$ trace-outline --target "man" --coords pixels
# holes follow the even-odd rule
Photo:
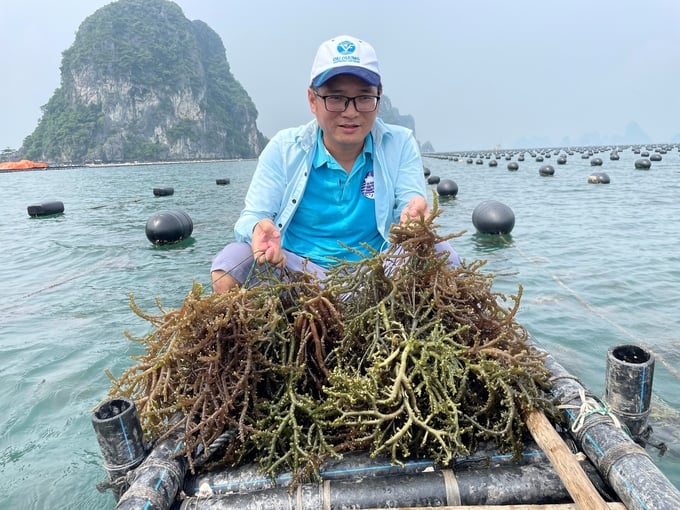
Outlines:
[[[411,131],[403,127],[386,124],[377,118],[382,86],[377,56],[371,44],[354,37],[343,35],[321,43],[312,66],[311,82],[307,92],[309,106],[316,119],[306,125],[282,130],[273,137],[260,156],[245,202],[245,206],[235,226],[236,242],[228,245],[214,258],[211,270],[213,289],[219,293],[246,282],[254,263],[259,265],[267,263],[277,268],[312,272],[323,278],[326,269],[338,260],[355,260],[368,252],[364,244],[379,251],[386,247],[391,224],[428,214],[423,167],[417,143]],[[449,261],[456,266],[461,261],[447,242],[436,248],[449,251]]]

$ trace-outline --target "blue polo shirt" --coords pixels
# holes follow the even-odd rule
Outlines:
[[[322,141],[321,129],[319,131],[317,145],[309,178],[303,195],[282,240],[282,245],[285,249],[307,258],[320,266],[328,268],[335,262],[334,258],[345,260],[359,260],[362,254],[368,254],[368,250],[361,245],[365,243],[379,251],[385,242],[377,229],[374,198],[373,153],[373,142],[370,133],[366,138],[363,151],[358,156],[350,173],[346,172],[326,149]],[[360,252],[354,253],[345,247],[352,248]]]

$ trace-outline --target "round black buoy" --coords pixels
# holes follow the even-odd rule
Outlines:
[[[616,161],[620,159],[618,152],[614,151],[613,150],[610,154],[610,160]]]
[[[610,178],[607,173],[601,172],[596,172],[588,176],[588,183],[595,184],[610,184]]]
[[[436,188],[438,195],[442,196],[446,196],[455,197],[458,192],[458,186],[456,182],[450,179],[444,179],[439,181]]]
[[[510,207],[500,202],[491,200],[483,202],[476,206],[472,214],[472,222],[478,232],[485,234],[507,234],[511,232],[514,227],[515,221],[514,213]]]
[[[424,173],[425,178],[426,177],[430,176],[431,172],[431,171],[428,167],[424,167],[423,169]]]
[[[228,178],[220,178],[216,179],[216,184],[219,185],[226,185],[230,183],[230,179]]]
[[[649,170],[651,167],[651,162],[649,159],[645,158],[640,158],[635,161],[635,168],[638,169]]]
[[[160,197],[161,196],[170,196],[174,194],[174,188],[170,187],[165,187],[161,188],[153,188],[153,192],[154,196]]]
[[[661,161],[662,159],[662,158],[661,154],[657,153],[654,153],[649,156],[650,161]]]
[[[488,164],[491,167],[496,167],[498,163],[496,159],[491,159]]]
[[[440,182],[440,177],[435,175],[430,175],[427,179],[428,184],[436,184]]]
[[[517,171],[519,168],[519,164],[516,162],[512,162],[512,161],[507,164],[507,169],[510,171]]]
[[[556,159],[557,164],[559,165],[563,165],[567,163],[567,159],[566,156],[562,155]]]
[[[49,201],[37,204],[29,205],[27,208],[28,215],[32,217],[47,216],[60,214],[64,212],[64,206],[63,202],[59,201]]]
[[[590,164],[592,166],[602,166],[603,162],[603,161],[601,158],[597,157],[593,157],[592,159],[591,157]]]
[[[555,172],[554,167],[551,165],[544,165],[539,168],[539,175],[544,176],[553,176]]]
[[[193,223],[188,214],[181,210],[174,210],[162,211],[154,214],[148,219],[145,230],[147,239],[157,245],[169,244],[178,242],[189,237],[193,230]]]

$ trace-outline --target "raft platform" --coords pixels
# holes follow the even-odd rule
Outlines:
[[[180,433],[159,443],[146,452],[133,401],[116,399],[105,402],[94,411],[92,420],[102,452],[108,482],[102,485],[114,491],[116,510],[176,510],[205,509],[236,510],[321,510],[350,509],[379,510],[388,508],[406,510],[437,508],[444,510],[676,510],[680,508],[680,492],[657,467],[643,445],[651,430],[646,422],[650,405],[654,356],[639,346],[623,345],[609,349],[605,402],[594,396],[547,352],[544,364],[552,374],[553,392],[561,406],[567,425],[563,428],[554,426],[540,410],[526,414],[525,420],[533,438],[525,447],[519,459],[497,451],[490,445],[481,445],[473,455],[457,458],[443,469],[427,459],[405,459],[399,465],[386,458],[372,458],[364,452],[345,454],[342,459],[326,461],[320,468],[321,482],[296,485],[291,491],[292,474],[286,472],[274,479],[262,474],[254,464],[190,475],[184,457],[174,456],[181,446]]]

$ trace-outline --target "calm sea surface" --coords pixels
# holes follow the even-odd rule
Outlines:
[[[239,162],[72,169],[0,174],[0,410],[0,509],[113,508],[113,496],[98,493],[94,485],[106,478],[90,418],[91,411],[105,396],[109,388],[105,368],[118,375],[133,363],[129,357],[141,351],[122,334],[144,335],[150,328],[128,308],[131,293],[145,310],[153,313],[157,296],[166,308],[179,307],[195,280],[208,286],[210,258],[229,240],[256,162]],[[680,486],[680,197],[680,155],[675,147],[647,171],[634,169],[635,154],[629,149],[622,151],[620,161],[610,161],[608,152],[597,154],[604,164],[596,169],[576,151],[563,166],[556,163],[556,155],[539,163],[528,155],[516,172],[507,171],[504,158],[494,169],[485,158],[482,165],[428,158],[423,161],[433,175],[454,180],[460,188],[456,199],[441,200],[440,233],[466,232],[452,242],[464,260],[487,259],[485,270],[495,275],[495,290],[513,295],[520,283],[524,290],[519,320],[570,371],[597,395],[602,395],[607,351],[614,344],[643,344],[656,355],[652,422],[656,436],[671,448],[663,457],[650,450],[655,461],[676,486]],[[176,247],[156,248],[145,238],[145,223],[155,212],[179,207],[194,220],[192,239]],[[471,220],[472,210],[484,200],[498,200],[511,207],[517,220],[513,232],[504,240],[477,234]],[[65,214],[56,217],[28,218],[27,206],[54,199],[64,202]],[[587,177],[596,170],[608,173],[611,184],[587,184]],[[174,187],[174,196],[153,197],[153,187]],[[556,168],[554,177],[539,177],[538,168],[547,163]],[[230,185],[216,186],[217,178],[230,178]]]

